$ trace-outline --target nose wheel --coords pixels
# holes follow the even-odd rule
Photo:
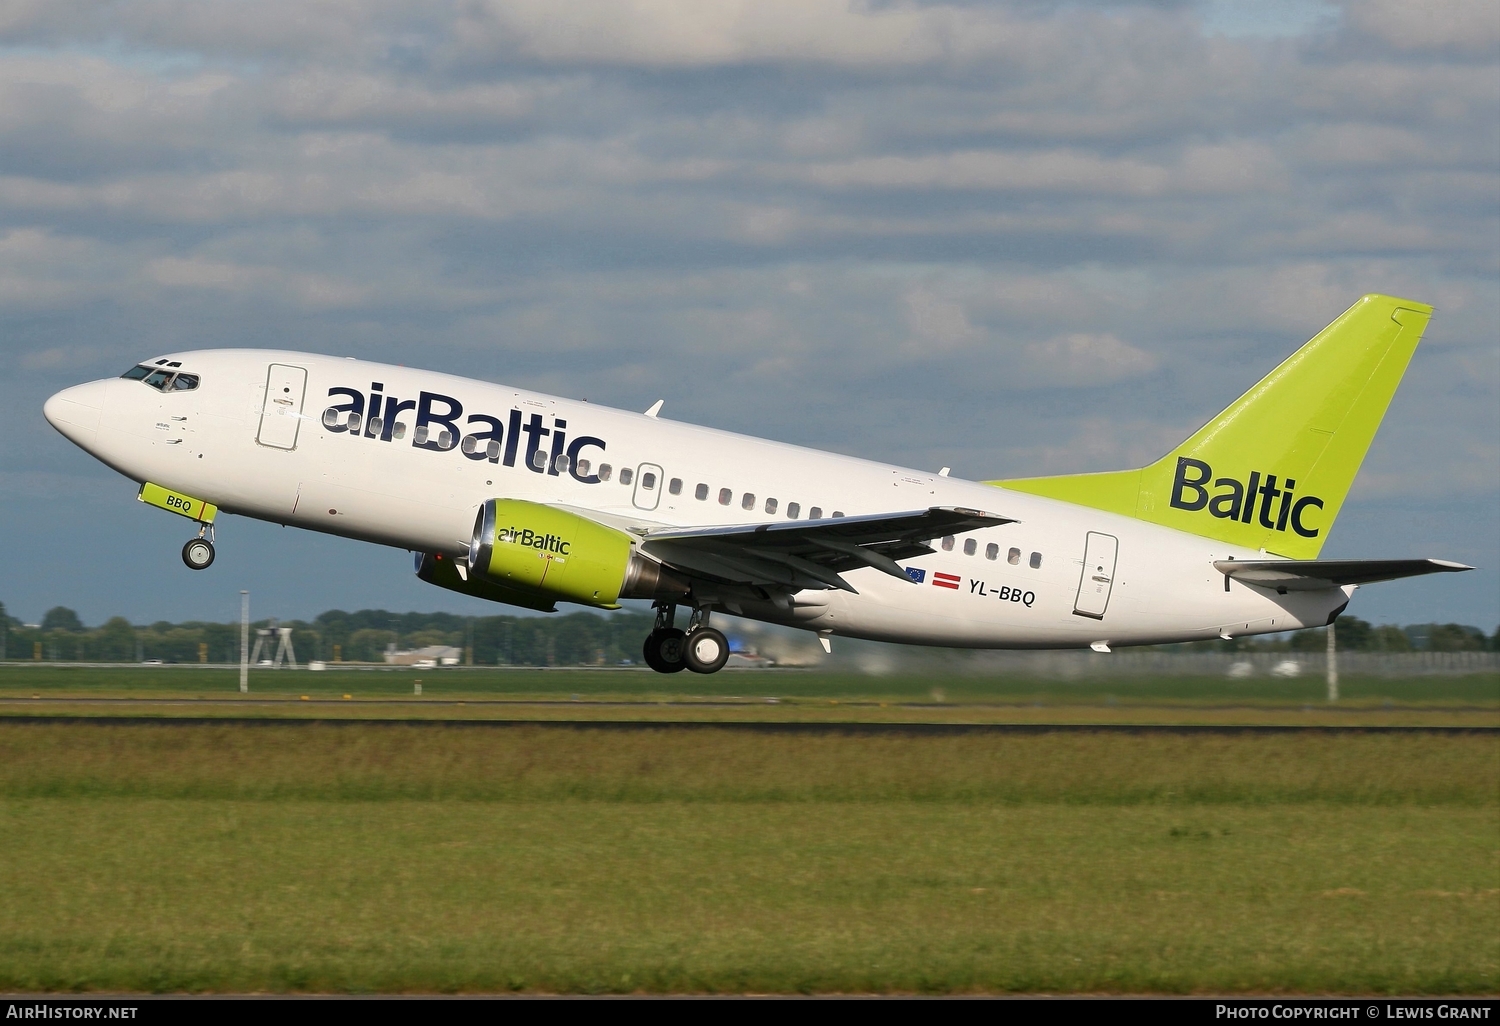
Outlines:
[[[181,553],[183,561],[187,567],[193,570],[203,570],[212,564],[215,558],[215,549],[212,541],[200,530],[200,535],[196,538],[190,540],[184,545]]]

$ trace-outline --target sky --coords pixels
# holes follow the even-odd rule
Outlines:
[[[178,558],[188,523],[134,501],[134,488],[50,429],[40,411],[50,393],[162,352],[227,346],[280,347],[417,365],[637,410],[665,398],[665,417],[978,479],[1130,468],[1165,453],[1366,292],[1390,292],[1438,308],[1324,551],[1324,557],[1442,557],[1480,566],[1475,573],[1362,588],[1348,612],[1378,622],[1500,622],[1500,11],[1491,0],[1072,3],[627,0],[259,0],[3,0],[0,4],[0,356],[0,602],[28,623],[62,603],[93,624],[120,613],[135,621],[236,618],[242,587],[260,616],[309,617],[327,608],[503,611],[415,581],[407,553],[224,517],[215,566],[194,574]]]

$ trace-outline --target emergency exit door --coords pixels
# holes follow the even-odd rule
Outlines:
[[[269,367],[257,439],[260,445],[290,450],[296,447],[301,420],[307,373],[304,368],[272,363]]]
[[[659,506],[663,471],[659,465],[644,463],[637,468],[633,497],[634,505],[641,510],[654,510]]]
[[[1080,583],[1075,602],[1074,614],[1102,620],[1110,598],[1117,557],[1118,540],[1115,536],[1088,531],[1086,539],[1086,550]]]

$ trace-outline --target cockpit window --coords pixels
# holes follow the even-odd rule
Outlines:
[[[137,365],[127,370],[121,377],[130,380],[141,380],[146,384],[163,392],[194,390],[199,387],[200,377],[195,374],[177,372],[169,368],[181,365],[173,362],[167,367],[152,365]],[[159,365],[168,361],[158,361]]]

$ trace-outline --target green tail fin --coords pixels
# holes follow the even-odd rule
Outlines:
[[[1129,516],[1206,537],[1294,558],[1317,557],[1432,313],[1431,306],[1383,295],[1367,295],[1176,449],[1148,467],[1130,471],[996,481],[991,484]]]

